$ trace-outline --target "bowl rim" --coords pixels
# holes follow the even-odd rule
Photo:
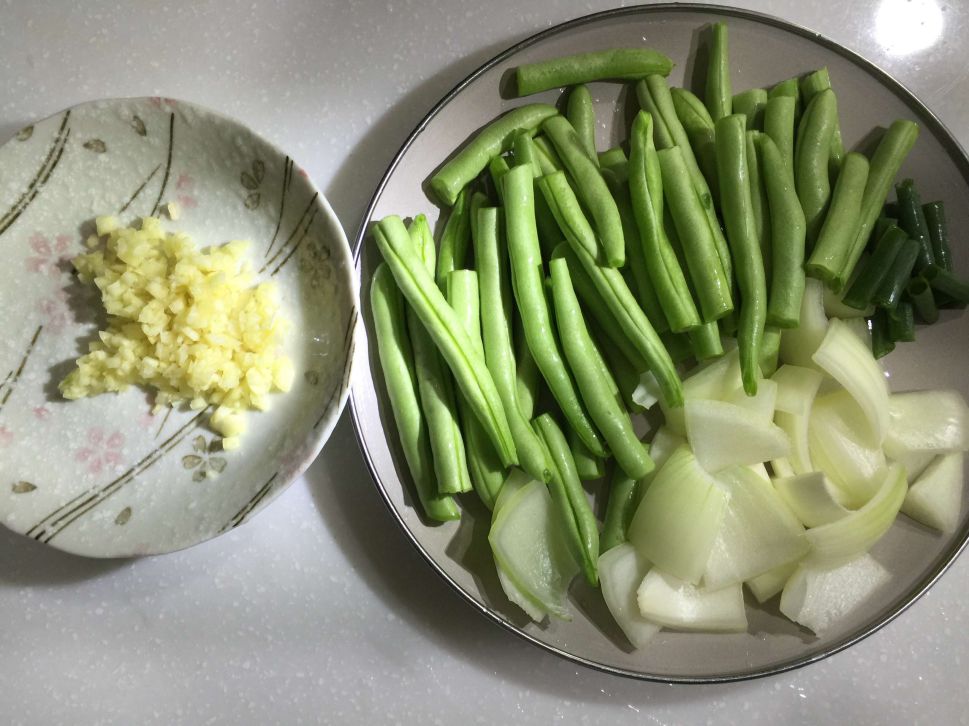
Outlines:
[[[203,536],[188,544],[172,547],[151,548],[119,554],[103,555],[93,552],[80,552],[55,540],[43,544],[68,554],[96,559],[122,559],[169,554],[186,550],[216,539],[237,527],[249,523],[305,472],[319,455],[335,428],[349,399],[357,344],[362,330],[360,315],[360,282],[357,267],[357,257],[340,220],[327,198],[308,174],[301,174],[311,194],[315,194],[315,203],[323,212],[329,239],[340,249],[343,282],[349,297],[350,307],[348,332],[343,348],[346,354],[342,369],[339,395],[328,406],[316,429],[317,433],[306,440],[314,442],[298,465],[293,468],[288,478],[273,487],[251,512],[235,526],[212,525]],[[199,103],[181,98],[144,95],[146,96],[114,96],[80,101],[29,123],[35,125],[77,109],[92,106],[136,102],[152,102],[159,99],[211,118],[215,122],[249,134],[280,158],[293,158],[276,143],[237,118]],[[5,146],[14,140],[15,131],[0,146]],[[294,160],[298,170],[303,169]]]
[[[552,26],[515,43],[485,62],[447,92],[427,113],[407,137],[393,158],[370,200],[354,238],[353,253],[358,275],[362,279],[361,254],[371,216],[388,182],[406,152],[437,114],[477,78],[525,48],[564,32],[590,23],[627,16],[677,12],[701,12],[754,21],[790,32],[813,41],[859,66],[891,90],[930,127],[969,185],[969,156],[955,137],[934,113],[912,92],[885,70],[863,56],[820,33],[770,14],[718,4],[686,2],[665,2],[648,5],[634,5],[586,14]],[[793,671],[837,654],[880,630],[919,600],[949,568],[969,544],[969,524],[965,526],[936,565],[927,571],[908,594],[895,603],[878,617],[820,651],[771,666],[731,674],[677,675],[657,675],[604,664],[544,642],[499,616],[496,611],[480,602],[445,572],[430,553],[423,547],[395,507],[377,470],[361,431],[360,413],[353,386],[350,392],[349,407],[356,439],[373,481],[390,513],[421,556],[450,587],[477,612],[525,641],[568,661],[605,673],[642,681],[669,684],[712,684],[737,682],[758,679]]]

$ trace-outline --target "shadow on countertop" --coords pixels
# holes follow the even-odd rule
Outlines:
[[[23,586],[66,585],[103,576],[121,568],[134,561],[130,559],[93,559],[66,553],[0,526],[0,583]]]

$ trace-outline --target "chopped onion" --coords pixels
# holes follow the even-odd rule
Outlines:
[[[886,455],[896,460],[909,452],[922,451],[944,452],[969,450],[969,434],[967,430],[969,411],[963,398],[958,392],[950,390],[926,390],[892,394],[888,407],[888,430],[884,443]]]
[[[685,411],[687,438],[700,464],[711,473],[731,466],[752,464],[786,456],[790,453],[791,445],[787,436],[776,424],[751,416],[748,411],[734,404],[709,400],[686,401]]]
[[[719,358],[698,367],[687,377],[683,380],[684,401],[697,400],[721,400],[741,384],[738,352],[734,349]],[[683,407],[669,408],[661,398],[660,403],[665,419],[665,424],[675,433],[685,437],[686,433]]]
[[[903,468],[897,465],[893,465],[888,468],[878,492],[861,508],[834,522],[807,530],[806,536],[813,550],[806,560],[811,565],[829,566],[845,562],[866,552],[887,532],[895,520],[905,497],[908,488]]]
[[[826,286],[822,286],[822,293],[823,305],[825,313],[828,318],[839,318],[845,320],[860,320],[864,321],[874,313],[874,305],[869,305],[867,309],[861,310],[848,306],[842,302],[841,294],[836,293]]]
[[[788,477],[797,475],[791,465],[789,457],[779,457],[781,458],[774,459],[770,462],[773,475],[777,477]]]
[[[817,370],[788,364],[780,367],[774,374],[771,379],[777,386],[777,391],[775,405],[776,410],[796,415],[809,415],[815,397],[821,384],[823,377]]]
[[[716,590],[701,588],[654,568],[648,572],[637,592],[639,610],[643,617],[664,626],[685,630],[697,630],[731,632],[743,632],[748,628],[741,584],[737,584]]]
[[[823,283],[819,280],[808,277],[803,296],[798,327],[782,331],[780,347],[780,360],[785,363],[812,368],[816,367],[812,357],[824,338],[828,327],[828,321],[823,304]]]
[[[889,572],[870,555],[865,554],[839,566],[828,568],[801,565],[790,578],[784,588],[780,603],[780,610],[785,616],[818,634],[822,633],[831,625],[847,616],[876,591],[891,579]]]
[[[514,582],[505,572],[501,566],[496,561],[496,569],[500,585],[509,601],[519,607],[534,621],[538,623],[543,622],[549,613],[539,604],[530,599]]]
[[[702,576],[726,509],[726,494],[713,478],[701,467],[688,447],[683,446],[674,452],[657,473],[645,493],[629,526],[628,539],[645,558],[661,569],[689,582],[697,583]]]
[[[777,411],[775,415],[775,424],[787,435],[791,445],[790,454],[784,459],[790,470],[790,475],[810,473],[815,468],[812,462],[809,443],[809,416],[793,414]],[[772,465],[775,469],[775,473],[781,473],[778,469],[778,464],[783,468],[783,464],[777,459],[772,459]]]
[[[901,508],[902,512],[921,523],[945,533],[952,533],[957,527],[961,511],[964,468],[964,454],[960,451],[937,457],[909,489]]]
[[[825,336],[813,357],[814,362],[843,386],[857,402],[864,415],[870,437],[869,443],[875,446],[881,446],[888,428],[889,414],[889,390],[883,371],[868,348],[852,333],[842,321],[836,319],[831,321]]]
[[[778,387],[776,383],[769,379],[760,379],[758,383],[758,390],[756,395],[749,397],[741,386],[726,396],[724,400],[750,412],[754,415],[767,422],[771,422],[774,416]]]
[[[798,560],[808,552],[809,547],[802,526],[780,498],[771,483],[746,467],[733,467],[719,473],[716,478],[728,493],[726,512],[709,558],[703,578],[704,587],[715,590],[730,584],[741,583],[786,563]]]
[[[763,603],[772,598],[783,590],[785,584],[798,567],[797,561],[782,565],[749,580],[745,583],[759,603]]]
[[[821,472],[812,472],[807,474],[775,479],[774,486],[777,492],[804,526],[813,527],[831,523],[850,514],[850,510],[843,505],[848,500],[847,496]]]
[[[856,317],[852,318],[847,318],[843,321],[848,330],[854,334],[862,343],[867,349],[872,350],[872,338],[871,331],[868,320],[864,317]]]
[[[655,476],[660,469],[677,449],[686,444],[685,438],[675,433],[668,426],[663,425],[655,433],[649,445],[649,454],[654,463],[654,469],[643,478],[637,488],[638,496],[637,507]]]
[[[649,409],[661,399],[661,392],[658,381],[652,371],[647,371],[641,374],[639,382],[631,394],[632,401],[645,409]]]
[[[640,613],[637,600],[637,591],[650,567],[650,563],[640,556],[635,548],[627,542],[612,548],[599,557],[598,570],[603,598],[615,620],[635,648],[643,648],[659,631],[661,626],[644,618]]]
[[[936,451],[909,451],[901,454],[891,460],[905,467],[908,482],[912,484],[939,455]]]
[[[497,496],[492,514],[492,521],[494,521],[499,512],[510,499],[527,484],[534,479],[521,469],[515,467],[510,470],[501,487]]]

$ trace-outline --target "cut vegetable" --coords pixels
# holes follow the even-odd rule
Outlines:
[[[796,415],[809,415],[814,399],[821,384],[823,377],[817,370],[789,364],[780,367],[770,379],[777,385],[777,394],[775,404],[776,410]]]
[[[734,404],[718,401],[700,401],[686,401],[685,410],[687,438],[700,464],[709,472],[716,472],[731,466],[752,464],[788,456],[791,450],[790,441],[784,431],[768,420],[761,420],[750,415],[749,411]]]
[[[798,562],[792,562],[780,566],[749,580],[745,583],[759,603],[763,603],[772,598],[782,591],[786,583],[798,568]]]
[[[649,409],[662,399],[661,390],[654,374],[650,371],[641,374],[639,382],[631,395],[632,400],[644,409]]]
[[[891,394],[888,406],[889,421],[884,446],[886,454],[895,460],[910,452],[944,452],[969,450],[969,435],[966,430],[969,419],[969,411],[963,398],[958,392],[950,390],[928,390]]]
[[[643,558],[632,545],[625,543],[616,546],[603,554],[599,560],[598,569],[603,597],[613,617],[633,646],[641,649],[660,631],[660,626],[648,620],[641,615],[637,600],[637,590],[650,568],[649,562]]]
[[[945,533],[950,533],[956,530],[961,511],[964,469],[964,456],[962,452],[955,452],[939,457],[933,461],[924,472],[910,488],[905,498],[901,511],[921,523]]]
[[[742,632],[748,629],[741,584],[735,584],[715,591],[698,587],[654,568],[648,572],[638,590],[637,599],[640,612],[643,617],[664,626],[685,630],[697,630],[727,632]]]
[[[683,446],[675,451],[657,473],[646,491],[629,527],[628,539],[644,557],[665,571],[689,582],[697,583],[702,576],[726,510],[726,493],[699,464],[689,448]]]
[[[806,561],[812,565],[830,566],[846,562],[868,551],[889,529],[895,520],[905,497],[908,488],[903,468],[893,464],[887,471],[878,492],[861,508],[834,522],[807,530],[806,535],[813,549]]]
[[[778,388],[776,383],[769,379],[760,379],[757,392],[754,396],[748,396],[742,386],[736,389],[725,397],[725,401],[736,405],[752,414],[760,420],[768,423],[773,421],[776,403]]]
[[[913,483],[940,454],[934,451],[910,451],[896,457],[891,460],[905,467],[908,483]]]
[[[736,347],[723,356],[697,368],[683,382],[684,401],[691,400],[721,400],[731,391],[741,385],[738,353]],[[686,435],[684,407],[669,408],[661,399],[660,403],[665,419],[666,424],[673,432],[682,436]]]
[[[891,579],[889,572],[870,555],[863,555],[845,564],[832,568],[821,568],[801,565],[784,587],[779,609],[785,616],[818,634],[822,633],[833,624],[847,616]]]
[[[820,471],[791,477],[778,478],[773,482],[777,492],[801,523],[808,528],[828,524],[849,515],[850,511],[843,505],[847,498],[843,492]]]
[[[746,467],[735,467],[719,473],[715,479],[727,491],[728,499],[724,519],[712,549],[703,578],[703,587],[715,590],[728,585],[745,581],[785,564],[799,560],[807,553],[809,548],[802,526],[787,507],[770,482]]]
[[[815,368],[813,357],[825,336],[828,328],[828,319],[825,313],[823,302],[823,282],[814,278],[807,278],[801,305],[798,327],[782,331],[780,350],[780,358],[782,362],[805,367]]]

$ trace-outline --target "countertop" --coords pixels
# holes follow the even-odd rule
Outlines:
[[[0,539],[0,712],[9,724],[508,723],[951,723],[966,722],[963,659],[969,649],[969,560],[962,558],[923,599],[882,631],[839,655],[793,673],[745,683],[711,686],[667,686],[625,680],[578,667],[527,644],[477,615],[428,568],[395,525],[368,476],[346,412],[322,454],[305,475],[252,522],[212,542],[176,554],[130,561],[94,561],[68,556],[3,530]],[[196,101],[241,119],[294,156],[326,194],[352,238],[375,185],[405,136],[435,101],[482,62],[513,43],[552,24],[611,6],[600,2],[313,2],[7,2],[0,5],[0,140],[27,123],[84,100],[114,96],[159,95]],[[955,0],[881,0],[865,3],[778,0],[737,4],[774,14],[822,33],[881,65],[929,105],[965,146],[969,145],[969,79],[961,30],[969,25],[969,5]]]

